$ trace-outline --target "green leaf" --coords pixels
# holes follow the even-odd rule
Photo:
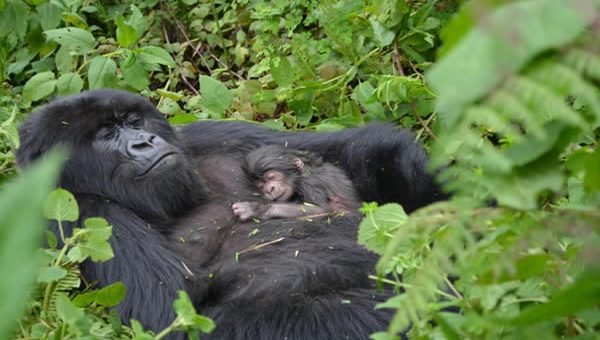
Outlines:
[[[390,45],[393,41],[395,37],[395,33],[385,28],[375,17],[370,17],[369,21],[371,25],[377,45],[380,47],[384,47]]]
[[[37,278],[37,282],[44,283],[46,283],[60,280],[61,279],[66,276],[68,272],[64,269],[60,267],[52,266],[51,267],[47,267],[41,270],[41,271]]]
[[[358,236],[358,242],[366,247],[366,248],[379,254],[383,254],[389,241],[392,239],[394,231],[401,227],[406,221],[408,217],[401,205],[393,203],[394,204],[386,204],[373,210],[367,212],[365,217],[360,224]]]
[[[76,306],[80,307],[84,307],[92,303],[95,303],[99,305],[109,307],[116,306],[125,297],[126,293],[126,288],[122,282],[117,282],[101,289],[92,291],[78,295],[73,301]]]
[[[13,40],[17,39],[22,40],[25,36],[27,32],[28,18],[30,15],[30,11],[28,5],[24,2],[20,0],[16,0],[14,1],[9,1],[6,5],[4,9],[0,10],[0,36],[4,38],[5,37],[12,38],[9,40]]]
[[[513,325],[527,325],[538,322],[555,319],[562,316],[572,315],[580,311],[588,309],[595,309],[600,303],[600,271],[590,269],[577,278],[573,284],[554,295],[548,303],[532,306],[523,310],[521,314],[509,323]]]
[[[202,97],[201,104],[203,109],[210,112],[214,118],[222,117],[226,110],[230,107],[233,102],[233,94],[224,84],[219,81],[207,76],[201,75],[200,78],[200,89]]]
[[[565,1],[561,0],[531,0],[511,3],[496,10],[478,26],[462,39],[459,44],[441,60],[433,66],[428,74],[428,81],[439,96],[438,111],[446,116],[450,125],[460,116],[465,106],[492,90],[504,79],[505,75],[519,70],[536,55],[548,49],[561,47],[582,33],[594,17],[595,10],[583,11],[579,8],[593,8],[592,0]],[[510,34],[507,34],[506,22],[511,22]],[[527,18],[527,20],[515,20],[515,18]]]
[[[127,24],[124,19],[122,15],[118,15],[115,20],[117,26],[117,30],[116,34],[117,38],[117,42],[124,47],[130,47],[137,43],[139,36],[135,28]]]
[[[155,340],[155,337],[145,332],[141,324],[136,320],[131,319],[131,325],[134,335],[133,340]]]
[[[56,28],[60,24],[61,20],[61,11],[59,7],[52,3],[48,2],[49,3],[43,3],[37,6],[36,10],[39,15],[40,24],[43,30],[48,30]]]
[[[216,326],[214,322],[210,319],[201,315],[198,315],[188,295],[183,291],[178,291],[178,299],[174,301],[173,305],[176,312],[179,320],[184,328],[191,328],[197,330],[199,330],[204,333],[210,333]]]
[[[586,159],[585,164],[585,168],[584,187],[586,191],[590,193],[595,192],[600,190],[600,171],[598,171],[600,168],[600,148],[596,147],[593,153]]]
[[[135,54],[131,54],[127,60],[121,64],[121,69],[124,81],[128,85],[134,88],[135,90],[140,91],[147,88],[150,83],[150,78],[147,73],[141,62],[137,59]]]
[[[270,68],[273,79],[280,87],[289,87],[293,85],[294,79],[294,71],[287,57],[280,57],[273,60]]]
[[[41,99],[53,93],[55,88],[56,82],[54,73],[49,71],[37,74],[28,80],[25,84],[23,88],[23,97],[24,101],[33,102]]]
[[[59,44],[69,49],[70,51],[80,55],[89,53],[94,50],[95,40],[92,34],[84,29],[73,27],[69,27],[63,28],[49,30],[45,30],[43,34],[46,34],[48,40],[57,42]]]
[[[56,83],[57,94],[62,96],[64,95],[80,93],[83,88],[84,82],[80,75],[76,73],[67,73],[60,76]]]
[[[90,63],[88,73],[89,85],[89,89],[114,88],[118,86],[118,80],[116,76],[116,71],[117,67],[115,62],[112,59],[101,56],[97,56],[92,59]]]
[[[174,67],[176,66],[175,62],[171,56],[167,51],[162,48],[155,46],[146,46],[139,49],[134,50],[138,58],[144,62],[154,65],[158,64],[165,65],[170,67]]]
[[[111,245],[107,241],[110,237],[112,233],[112,228],[105,219],[96,217],[94,218],[89,218],[84,221],[84,227],[85,237],[79,241],[78,247],[81,254],[81,256],[87,257],[89,256],[94,262],[110,260],[114,255]]]
[[[0,281],[0,295],[2,299],[0,306],[0,339],[7,339],[15,337],[12,331],[16,323],[31,291],[29,288],[35,279],[39,263],[34,259],[37,248],[42,245],[43,231],[47,225],[42,214],[43,202],[47,195],[55,184],[59,173],[59,165],[63,154],[52,153],[40,162],[36,162],[23,171],[16,180],[3,185],[0,194],[0,267],[5,274]]]
[[[74,196],[69,192],[63,189],[59,188],[49,194],[44,204],[44,215],[46,218],[60,221],[68,221],[73,222],[78,220],[79,216],[79,208]]]

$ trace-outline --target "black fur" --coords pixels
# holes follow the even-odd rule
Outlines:
[[[378,124],[332,133],[284,133],[241,122],[199,122],[174,131],[150,103],[139,96],[120,91],[99,90],[59,99],[39,109],[20,128],[21,145],[17,152],[18,165],[25,166],[57,144],[65,144],[71,150],[61,178],[61,185],[75,194],[80,204],[82,219],[93,216],[104,216],[114,228],[111,240],[116,258],[104,263],[85,263],[82,270],[86,278],[103,286],[122,280],[128,289],[126,299],[117,307],[125,322],[134,317],[151,330],[161,330],[173,320],[172,301],[178,289],[187,290],[200,312],[213,318],[218,326],[208,339],[367,339],[370,332],[385,330],[390,318],[389,311],[373,309],[374,305],[386,298],[385,294],[375,292],[366,275],[372,272],[377,257],[356,244],[357,218],[347,217],[309,221],[269,220],[259,224],[238,222],[231,213],[231,203],[252,199],[259,194],[240,168],[244,154],[260,145],[275,144],[309,150],[344,168],[355,184],[363,201],[400,202],[409,211],[441,198],[426,169],[426,155],[410,134],[386,125]],[[136,176],[145,163],[124,150],[124,133],[138,130],[152,132],[178,153],[171,162],[145,176]],[[98,132],[107,127],[119,136],[99,141]],[[141,117],[142,122],[129,125],[129,117]],[[68,234],[77,223],[66,225]]]

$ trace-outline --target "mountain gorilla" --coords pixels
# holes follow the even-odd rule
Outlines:
[[[245,157],[242,168],[251,181],[262,193],[265,202],[259,200],[251,202],[238,202],[233,204],[232,208],[235,215],[242,220],[247,220],[253,217],[259,219],[282,218],[307,218],[337,214],[357,214],[360,207],[360,202],[351,182],[347,177],[343,170],[330,163],[322,161],[320,157],[304,150],[298,150],[276,145],[266,145],[250,152]]]
[[[104,216],[113,227],[111,242],[116,257],[104,263],[85,262],[81,268],[85,278],[101,287],[121,280],[128,289],[126,297],[117,307],[125,323],[134,318],[153,331],[161,330],[174,319],[172,303],[178,289],[186,289],[200,313],[215,319],[217,327],[208,339],[367,339],[369,333],[385,329],[390,318],[390,311],[374,309],[375,304],[385,299],[387,294],[374,291],[367,275],[372,272],[377,257],[356,243],[358,219],[351,216],[306,221],[283,219],[243,223],[234,217],[232,203],[251,200],[261,194],[240,168],[244,155],[262,145],[275,144],[308,150],[343,168],[352,180],[361,199],[365,201],[399,202],[409,211],[441,198],[426,171],[426,156],[410,134],[386,125],[378,124],[331,133],[279,132],[240,122],[199,122],[174,130],[151,103],[137,95],[115,90],[97,90],[59,99],[37,110],[20,128],[21,145],[17,152],[18,165],[23,168],[58,144],[66,145],[70,152],[60,179],[60,186],[72,192],[79,202],[82,220],[94,216]],[[80,222],[65,225],[68,235]]]

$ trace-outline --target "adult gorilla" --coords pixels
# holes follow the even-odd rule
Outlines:
[[[104,216],[113,227],[112,244],[116,257],[105,263],[85,263],[82,269],[84,276],[102,286],[121,280],[128,288],[127,296],[118,307],[124,321],[134,318],[152,330],[160,330],[173,320],[172,302],[178,289],[187,289],[200,312],[214,319],[218,326],[209,339],[366,339],[371,332],[386,329],[390,313],[372,308],[386,296],[373,290],[366,274],[371,273],[377,257],[356,244],[357,220],[349,217],[312,220],[275,220],[243,223],[234,219],[231,203],[256,199],[261,195],[249,182],[240,167],[244,153],[262,144],[277,144],[310,150],[343,167],[353,181],[362,200],[383,202],[396,201],[411,210],[438,199],[437,191],[426,171],[426,155],[409,134],[385,125],[373,125],[332,133],[282,133],[239,122],[199,122],[175,131],[149,101],[139,96],[120,91],[98,90],[59,99],[39,109],[20,128],[21,147],[17,151],[18,165],[25,166],[57,144],[67,145],[70,150],[59,184],[76,195],[83,219],[93,216]],[[76,223],[65,226],[68,234]]]

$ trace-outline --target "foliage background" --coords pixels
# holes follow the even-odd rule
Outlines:
[[[359,0],[324,1],[308,0],[238,0],[234,1],[164,0],[90,2],[81,0],[0,0],[0,182],[8,181],[15,171],[14,151],[18,144],[16,126],[30,111],[55,96],[110,86],[141,93],[151,99],[173,124],[186,124],[203,119],[244,119],[278,129],[335,130],[382,119],[412,130],[432,153],[432,165],[440,170],[440,180],[454,195],[452,200],[427,207],[407,216],[400,206],[366,204],[358,241],[382,256],[373,282],[393,285],[400,294],[381,306],[398,310],[388,332],[372,335],[377,339],[388,339],[407,327],[412,338],[597,337],[600,326],[599,218],[600,156],[597,146],[600,100],[599,2],[595,0]],[[17,337],[33,338],[53,336],[161,337],[174,329],[210,331],[210,325],[183,302],[179,304],[180,322],[163,333],[151,336],[134,323],[132,330],[116,323],[114,316],[105,312],[122,288],[81,298],[75,264],[83,258],[59,256],[90,241],[82,236],[61,248],[52,242],[37,282],[45,293],[31,300]],[[1,230],[29,230],[35,236],[35,222],[6,218]],[[66,220],[61,212],[70,199],[60,196],[65,203],[46,209],[47,219]],[[11,235],[0,232],[0,245],[9,244]],[[6,201],[15,201],[20,197],[6,188]],[[97,221],[91,229],[109,227]],[[16,281],[0,293],[23,284]],[[29,188],[23,195],[39,192]]]

